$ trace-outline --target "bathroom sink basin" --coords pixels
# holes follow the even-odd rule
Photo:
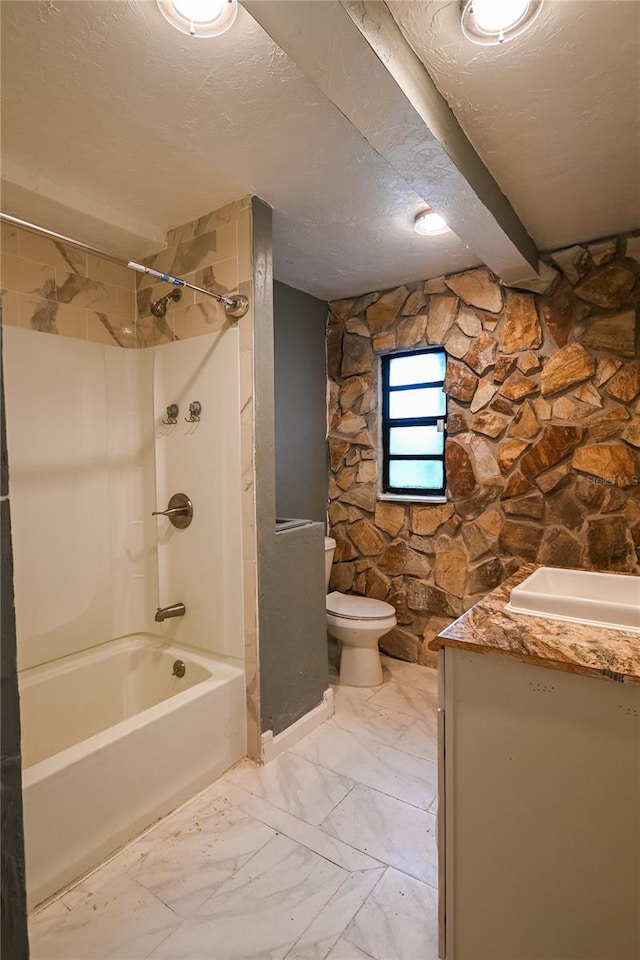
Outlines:
[[[276,518],[276,532],[284,531],[307,525],[313,522],[313,521],[306,519]]]
[[[625,630],[640,634],[640,577],[620,574],[602,573],[546,567],[541,567],[520,584],[511,590],[510,599],[506,609],[512,612]]]

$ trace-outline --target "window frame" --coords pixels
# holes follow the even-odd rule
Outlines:
[[[381,495],[408,499],[415,497],[416,499],[445,498],[447,484],[445,454],[447,430],[448,398],[443,389],[445,380],[419,382],[393,387],[389,384],[391,361],[397,358],[437,353],[444,355],[446,365],[447,355],[444,347],[438,346],[412,350],[394,351],[380,356],[381,370],[381,424],[382,446],[382,486]],[[445,411],[442,417],[389,418],[389,404],[390,394],[414,389],[433,388],[442,388],[445,401]],[[443,454],[399,454],[389,455],[390,429],[394,427],[419,426],[437,426],[442,422],[443,444]],[[443,477],[443,484],[441,488],[392,487],[389,482],[389,472],[390,460],[428,460],[442,463]]]

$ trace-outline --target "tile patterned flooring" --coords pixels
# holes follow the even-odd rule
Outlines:
[[[437,861],[435,837],[436,781],[436,672],[427,668],[383,658],[385,681],[381,688],[335,687],[335,716],[263,769],[246,760],[30,918],[31,960],[146,960],[437,960]]]

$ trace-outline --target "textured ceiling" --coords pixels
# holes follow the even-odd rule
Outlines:
[[[547,0],[537,21],[524,36],[498,47],[485,48],[465,42],[459,27],[459,3],[455,0],[388,0],[387,4],[405,36],[430,73],[482,160],[485,162],[541,251],[640,227],[640,3],[630,0]]]
[[[120,2],[81,0],[2,0],[2,142],[3,205],[18,217],[40,219],[59,232],[84,236],[126,256],[139,256],[157,247],[166,230],[248,192],[259,195],[274,207],[275,272],[282,281],[322,297],[344,296],[465,269],[478,259],[455,235],[426,239],[414,236],[411,221],[422,200],[242,9],[231,32],[210,42],[183,37],[162,19],[154,1]],[[639,131],[637,34],[640,4],[632,2],[549,2],[533,32],[504,48],[486,50],[463,43],[459,34],[456,1],[388,3],[399,25],[449,101],[463,127],[541,250],[638,226]]]
[[[416,192],[387,165],[334,106],[327,101],[242,8],[232,31],[212,41],[194,40],[178,33],[162,18],[154,2],[1,2],[3,52],[3,176],[33,191],[67,202],[69,214],[45,225],[71,234],[78,229],[78,209],[126,226],[125,243],[136,229],[153,240],[169,227],[192,219],[242,194],[256,193],[274,207],[276,273],[284,282],[322,297],[343,296],[466,268],[478,260],[454,235],[427,240],[412,233],[413,214],[423,205]],[[6,198],[21,197],[10,212],[28,219],[38,205],[25,202],[26,193],[10,188]],[[120,250],[131,257],[147,250]],[[111,250],[118,244],[110,229]]]

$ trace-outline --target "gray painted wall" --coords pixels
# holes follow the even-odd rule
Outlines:
[[[276,442],[276,508],[278,516],[311,519],[325,523],[326,517],[328,476],[326,430],[326,327],[328,306],[326,302],[276,281],[274,287],[275,436]]]
[[[26,901],[21,776],[20,721],[16,655],[16,632],[13,581],[13,566],[7,457],[1,348],[1,308],[0,304],[0,463],[1,576],[0,643],[0,693],[1,715],[0,727],[1,783],[1,874],[0,879],[1,901],[1,956],[10,960],[27,960],[29,954],[26,917]]]
[[[328,682],[324,572],[324,522],[276,534],[274,375],[274,322],[272,256],[272,211],[263,201],[252,198],[254,280],[253,285],[255,334],[254,385],[255,407],[255,461],[258,591],[258,641],[261,733],[271,729],[275,736],[320,703]]]
[[[269,569],[264,572],[269,587],[260,628],[261,644],[260,668],[261,676],[262,731],[271,730],[277,735],[320,703],[328,684],[328,652],[326,626],[326,604],[324,574],[324,523],[316,523],[275,534],[273,554]]]

